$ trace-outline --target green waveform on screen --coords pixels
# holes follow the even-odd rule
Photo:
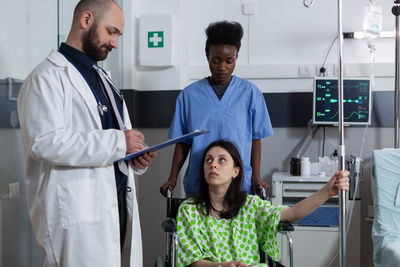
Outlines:
[[[355,113],[356,115],[358,118],[358,119],[362,119],[367,117],[363,114],[361,114],[355,111],[353,111],[349,116],[345,117],[344,116],[344,120],[349,120]],[[337,112],[332,116],[331,115],[330,120],[334,119],[337,115],[338,117],[338,112]]]
[[[347,99],[349,100],[344,99],[343,102],[344,103],[359,103],[359,99],[351,100],[353,99]],[[335,103],[339,102],[338,99],[331,98],[329,101],[331,103]],[[319,98],[318,96],[317,101],[319,101],[323,100],[323,98],[322,100],[320,96]]]

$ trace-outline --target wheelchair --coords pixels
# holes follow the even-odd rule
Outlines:
[[[176,249],[178,245],[177,235],[176,218],[180,204],[187,199],[183,198],[172,198],[172,192],[168,190],[167,195],[167,214],[166,219],[162,223],[162,227],[166,235],[167,252],[163,260],[158,256],[152,267],[176,267],[177,261],[177,253]],[[294,231],[294,226],[290,223],[284,222],[280,222],[278,226],[278,232],[285,235],[287,238],[288,246],[287,265],[286,267],[293,267],[293,240],[290,233]],[[274,260],[263,252],[260,247],[260,263],[267,263],[269,267],[285,267],[285,266],[278,262]],[[262,189],[260,197],[264,200],[266,200],[266,194],[264,189]]]

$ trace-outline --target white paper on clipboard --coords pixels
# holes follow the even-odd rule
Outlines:
[[[154,146],[145,149],[131,154],[126,155],[125,157],[117,161],[128,160],[129,160],[146,153],[151,151],[155,151],[168,146],[175,144],[175,143],[184,141],[209,132],[208,130],[196,130],[194,131],[189,133],[173,139],[164,142]]]

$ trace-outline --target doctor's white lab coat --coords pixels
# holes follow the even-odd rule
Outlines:
[[[133,168],[129,167],[128,187],[132,188],[132,192],[127,192],[128,221],[124,249],[121,256],[118,207],[113,162],[125,156],[126,150],[126,143],[123,131],[113,129],[103,130],[95,98],[88,85],[77,69],[58,52],[54,51],[25,79],[18,100],[18,110],[26,159],[26,191],[29,212],[35,234],[39,244],[45,252],[45,266],[69,266],[76,267],[93,266],[100,267],[131,266],[138,267],[142,266],[142,246],[133,172]],[[124,104],[124,116],[127,129],[131,128],[128,112]]]

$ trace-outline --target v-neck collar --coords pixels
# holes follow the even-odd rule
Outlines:
[[[209,82],[207,77],[205,78],[204,79],[205,86],[207,90],[209,95],[210,95],[210,99],[217,105],[223,105],[229,100],[233,90],[234,84],[236,81],[237,77],[234,75],[232,75],[232,78],[227,88],[221,99],[218,98]]]

